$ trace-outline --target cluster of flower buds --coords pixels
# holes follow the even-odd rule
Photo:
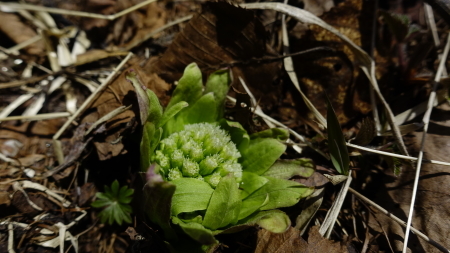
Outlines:
[[[241,155],[227,133],[218,126],[208,123],[200,123],[195,124],[186,125],[184,130],[173,134],[161,141],[158,149],[155,153],[155,160],[160,166],[160,172],[166,180],[171,181],[184,177],[196,178],[205,181],[214,188],[218,185],[222,177],[232,172],[239,183],[242,176],[242,167],[237,161]]]

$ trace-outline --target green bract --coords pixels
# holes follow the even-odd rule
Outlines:
[[[313,165],[310,160],[302,159],[288,161],[279,159],[286,149],[285,142],[289,135],[285,129],[271,129],[250,135],[245,131],[239,123],[223,120],[225,99],[229,88],[230,79],[228,71],[218,71],[210,75],[204,88],[201,73],[198,66],[194,63],[187,66],[183,75],[179,82],[167,107],[163,110],[155,94],[149,90],[145,91],[148,96],[148,118],[144,125],[143,138],[141,144],[141,169],[147,172],[146,203],[146,211],[150,220],[161,227],[172,251],[193,252],[207,251],[218,243],[214,236],[218,234],[236,232],[249,226],[258,225],[272,232],[281,233],[289,229],[290,221],[286,214],[276,209],[294,205],[301,199],[312,193],[313,189],[288,179],[296,175],[308,177],[313,173]],[[128,79],[134,83],[138,80],[130,75]]]

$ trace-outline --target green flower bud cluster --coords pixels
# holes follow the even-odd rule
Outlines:
[[[184,177],[196,178],[206,182],[215,188],[223,177],[232,172],[238,183],[241,181],[242,173],[242,167],[237,161],[241,155],[227,133],[218,126],[210,123],[199,123],[185,126],[184,130],[172,134],[161,141],[159,147],[155,153],[155,160],[161,167],[160,173],[164,176],[166,180],[171,181]]]

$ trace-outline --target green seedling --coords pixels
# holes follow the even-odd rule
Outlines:
[[[288,160],[280,160],[280,156],[286,151],[285,141],[290,137],[286,129],[271,129],[249,135],[239,123],[228,121],[223,118],[225,98],[229,88],[230,78],[228,71],[222,70],[211,74],[203,87],[201,70],[193,63],[186,67],[184,74],[180,80],[167,107],[163,109],[152,91],[146,89],[149,115],[145,124],[141,146],[141,169],[146,172],[147,182],[145,190],[147,206],[145,210],[150,220],[160,226],[164,232],[170,249],[175,252],[203,252],[211,250],[218,244],[215,235],[236,232],[248,227],[257,225],[275,233],[282,233],[290,227],[291,223],[287,215],[277,208],[293,206],[301,199],[311,194],[314,189],[288,179],[296,175],[309,176],[314,172],[312,162],[306,159]],[[131,81],[138,82],[130,74],[127,78]]]
[[[115,222],[120,225],[124,222],[127,223],[131,223],[131,218],[130,214],[133,210],[129,204],[131,202],[134,191],[133,189],[128,189],[127,185],[119,188],[119,184],[117,180],[112,183],[111,187],[105,186],[105,192],[97,192],[96,195],[97,200],[90,205],[95,208],[104,208],[99,214],[100,221],[103,223],[107,223],[111,225]]]

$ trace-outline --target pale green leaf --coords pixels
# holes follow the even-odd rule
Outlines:
[[[254,192],[245,199],[243,200],[246,201],[251,200],[260,202],[267,197],[267,193],[269,196],[269,202],[260,209],[262,210],[267,210],[279,208],[284,207],[288,207],[296,204],[300,199],[309,195],[313,192],[313,188],[307,187],[301,184],[294,181],[287,180],[274,178],[270,177],[266,177],[269,181],[263,186],[259,189]]]
[[[187,212],[191,212],[201,210],[205,210],[208,206],[211,197],[214,190],[210,186],[208,183],[192,178],[181,178],[170,182],[175,185],[176,185],[177,189],[172,199],[172,215],[176,216],[181,213]]]
[[[262,176],[267,176],[282,179],[288,179],[294,176],[309,177],[314,173],[315,166],[311,159],[303,158],[292,160],[279,160],[274,163],[267,171],[262,174]]]
[[[242,156],[239,161],[240,161],[242,166],[245,171],[254,173],[260,175],[267,171],[279,157],[283,154],[286,149],[286,146],[278,140],[269,138],[258,138],[250,141],[248,148],[242,151],[241,154]]]
[[[266,198],[254,198],[244,199],[242,202],[241,209],[239,215],[238,220],[242,220],[243,219],[254,213],[269,202],[269,194],[266,194]]]
[[[222,178],[213,193],[209,204],[206,211],[202,225],[212,230],[215,230],[237,222],[241,203],[239,196],[239,192],[236,180],[234,176],[230,174]]]
[[[261,187],[268,182],[268,179],[251,172],[243,171],[242,175],[242,179],[240,185],[240,189],[243,189],[240,193],[240,198],[243,199]]]
[[[176,116],[181,119],[184,124],[190,124],[206,122],[216,122],[218,118],[218,114],[215,95],[212,93],[207,93],[198,100],[188,108],[183,111],[180,115]]]
[[[208,77],[205,87],[205,93],[213,92],[216,99],[216,107],[218,114],[218,119],[223,117],[225,101],[227,93],[228,93],[229,87],[231,80],[228,68],[227,70],[220,70],[213,73]]]
[[[188,103],[188,104],[192,104],[199,99],[202,95],[203,91],[202,74],[196,63],[191,63],[185,68],[184,73],[180,80],[179,79],[178,84],[172,95],[172,98],[167,106],[166,110],[168,110],[173,106],[178,103],[184,101]]]

